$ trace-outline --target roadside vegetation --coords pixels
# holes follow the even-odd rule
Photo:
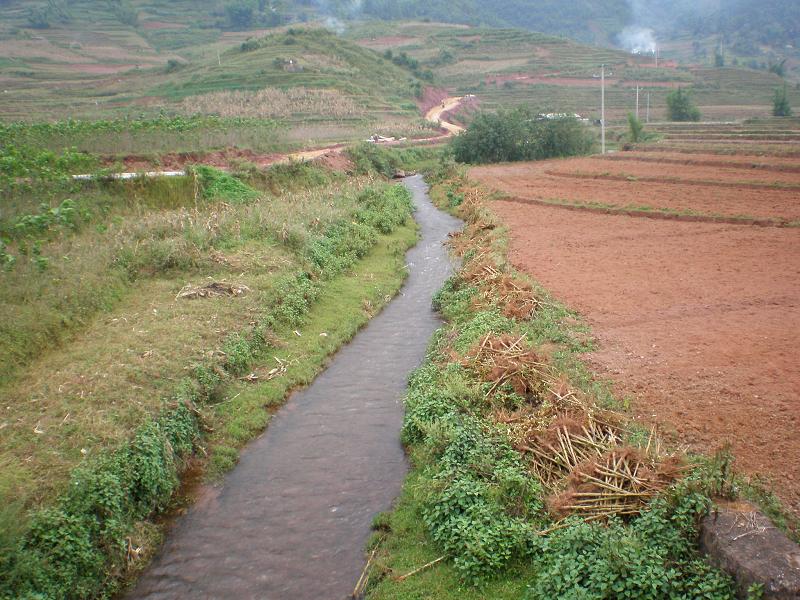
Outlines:
[[[481,112],[472,120],[468,129],[453,139],[451,145],[454,158],[458,162],[478,164],[513,161],[537,160],[586,154],[590,153],[596,146],[595,134],[585,125],[573,117],[559,115],[551,116],[542,114],[527,107],[520,107],[512,110],[501,110],[495,113]]]
[[[244,167],[236,175],[197,165],[184,178],[72,181],[71,172],[97,166],[95,157],[79,152],[24,151],[4,146],[3,186],[9,200],[0,214],[3,299],[0,393],[5,400],[0,417],[0,598],[108,598],[141,568],[158,545],[160,530],[151,519],[171,506],[185,468],[214,477],[235,465],[239,448],[261,430],[292,388],[309,383],[333,351],[348,340],[397,291],[404,278],[403,253],[416,240],[409,193],[401,186],[390,185],[368,168],[353,178],[314,164],[294,163],[265,170]]]

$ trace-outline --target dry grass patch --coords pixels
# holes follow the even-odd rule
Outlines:
[[[313,89],[299,87],[285,90],[274,88],[267,88],[256,91],[223,91],[185,98],[180,105],[180,110],[187,114],[212,114],[224,117],[275,118],[286,118],[298,115],[313,115],[317,117],[349,118],[359,116],[364,109],[351,99],[337,90]]]

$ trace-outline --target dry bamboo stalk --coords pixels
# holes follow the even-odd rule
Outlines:
[[[446,555],[444,555],[404,575],[397,577],[395,581],[402,581],[440,562],[446,558]]]

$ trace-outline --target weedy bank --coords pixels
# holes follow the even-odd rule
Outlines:
[[[110,596],[139,570],[156,547],[161,532],[151,519],[172,505],[181,474],[189,464],[212,477],[236,464],[239,448],[261,430],[290,390],[311,381],[330,355],[393,296],[404,279],[403,253],[416,240],[408,191],[367,173],[353,178],[310,164],[292,164],[236,176],[198,165],[185,178],[76,182],[65,176],[43,182],[33,166],[25,176],[13,177],[10,210],[2,212],[3,257],[3,356],[0,467],[0,598],[93,598]]]
[[[462,270],[444,286],[435,301],[448,323],[436,333],[423,366],[410,378],[402,436],[413,466],[396,509],[375,519],[368,567],[356,591],[370,598],[734,598],[732,579],[709,564],[697,549],[699,519],[709,511],[712,497],[733,493],[725,455],[705,460],[687,458],[664,449],[655,432],[635,427],[604,384],[597,381],[579,359],[592,345],[580,318],[550,298],[544,290],[516,271],[506,262],[506,233],[483,204],[486,195],[452,172],[435,175],[432,196],[441,206],[455,211],[468,222],[464,232],[453,240],[453,250],[464,259]]]

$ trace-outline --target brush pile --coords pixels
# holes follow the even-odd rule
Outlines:
[[[539,303],[530,284],[500,269],[487,257],[486,253],[482,253],[469,261],[462,270],[461,276],[465,281],[478,288],[479,294],[475,301],[477,309],[489,306],[498,306],[505,317],[525,320],[531,317]]]
[[[198,286],[187,285],[183,287],[177,295],[175,299],[191,299],[208,298],[221,296],[238,297],[246,294],[251,291],[246,285],[223,282],[212,282]]]
[[[623,431],[621,417],[612,412],[591,407],[573,393],[562,393],[551,385],[549,400],[540,407],[511,414],[497,413],[496,420],[506,424],[516,449],[525,457],[531,472],[550,493],[547,503],[550,513],[556,518],[562,519],[570,515],[578,515],[587,520],[600,520],[615,516],[629,516],[637,514],[656,496],[679,477],[682,469],[680,460],[663,455],[655,435],[651,435],[645,448],[634,448],[623,445]]]
[[[607,519],[612,516],[629,516],[638,514],[652,499],[677,479],[682,469],[676,458],[661,460],[657,454],[637,448],[623,447],[612,449],[600,457],[577,465],[567,480],[567,487],[562,493],[551,496],[548,500],[549,511],[555,516],[560,517],[576,514],[587,520]]]
[[[546,381],[551,370],[547,363],[524,343],[525,336],[499,335],[488,333],[469,351],[463,360],[463,365],[477,372],[482,380],[492,384],[487,393],[487,397],[491,396],[508,383],[513,391],[537,405],[546,390]]]

